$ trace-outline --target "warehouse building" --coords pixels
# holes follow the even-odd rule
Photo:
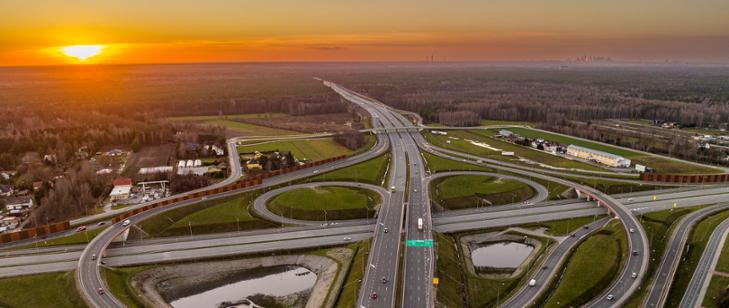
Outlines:
[[[631,164],[631,160],[618,155],[574,145],[569,145],[566,150],[567,155],[573,156],[578,158],[586,160],[593,161],[612,167],[628,168]]]

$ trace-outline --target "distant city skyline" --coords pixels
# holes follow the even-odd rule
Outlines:
[[[639,2],[623,0],[604,2],[570,0],[548,1],[460,1],[456,3],[437,1],[368,1],[363,3],[343,1],[313,1],[305,4],[290,0],[259,2],[214,0],[203,3],[192,1],[67,1],[53,0],[33,1],[5,0],[0,3],[0,66],[46,65],[84,63],[120,64],[133,63],[238,62],[277,61],[427,61],[431,59],[438,61],[534,61],[576,59],[583,56],[604,57],[619,61],[729,63],[729,2],[712,0],[682,1],[676,0]],[[97,55],[75,58],[61,51],[63,47],[76,45],[104,46]]]

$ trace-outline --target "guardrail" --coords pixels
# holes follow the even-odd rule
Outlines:
[[[674,174],[666,174],[650,172],[644,172],[640,174],[640,178],[642,181],[653,182],[682,183],[720,183],[729,182],[729,174],[720,174],[698,175]]]
[[[150,209],[166,206],[183,201],[221,193],[262,184],[263,179],[280,175],[312,167],[317,166],[347,158],[347,154],[318,161],[316,161],[260,174],[252,177],[243,179],[229,185],[217,188],[187,194],[153,203],[121,214],[112,218],[112,222],[115,223]],[[0,244],[9,243],[32,238],[39,236],[46,236],[55,233],[71,229],[70,220],[58,223],[40,226],[9,233],[0,234]]]

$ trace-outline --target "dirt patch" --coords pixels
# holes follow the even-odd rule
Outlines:
[[[143,148],[138,152],[131,154],[126,163],[123,175],[128,177],[132,177],[136,176],[140,168],[146,167],[167,166],[172,165],[170,161],[174,152],[174,144],[170,143],[156,146],[148,146]]]
[[[168,302],[222,286],[246,278],[264,276],[276,271],[280,271],[282,267],[300,266],[308,269],[318,276],[315,285],[306,292],[300,292],[292,296],[278,297],[263,296],[257,300],[265,302],[283,303],[287,306],[316,307],[324,307],[330,290],[342,287],[337,278],[339,263],[332,258],[351,258],[352,251],[346,248],[333,254],[331,258],[313,255],[273,256],[233,260],[202,262],[163,266],[148,270],[135,275],[132,281],[132,286],[137,289],[150,306],[159,307],[171,307]]]

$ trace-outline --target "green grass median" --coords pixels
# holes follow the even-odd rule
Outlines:
[[[330,186],[324,186],[312,188],[301,188],[285,192],[276,196],[269,201],[268,207],[270,211],[278,215],[290,218],[297,219],[321,221],[328,220],[339,220],[372,217],[375,212],[375,206],[381,203],[381,197],[375,192],[365,189],[348,187]]]
[[[587,239],[576,248],[570,257],[560,279],[550,289],[552,290],[545,300],[544,307],[575,307],[585,304],[607,287],[618,274],[627,252],[627,238],[622,225],[619,221],[611,221],[606,227]]]
[[[299,160],[317,161],[332,157],[351,154],[352,151],[334,141],[333,138],[318,138],[316,139],[302,139],[282,141],[266,141],[254,144],[242,146],[238,146],[238,153],[248,153],[256,151],[262,152],[275,151],[291,152],[294,157]]]
[[[330,181],[349,181],[367,183],[379,186],[385,176],[390,160],[390,154],[384,154],[371,159],[352,166],[321,174],[308,178],[303,181],[307,182]]]
[[[431,196],[441,207],[451,210],[482,206],[498,205],[524,201],[534,196],[535,192],[532,188],[522,182],[515,180],[482,175],[461,175],[439,178],[431,182]]]

